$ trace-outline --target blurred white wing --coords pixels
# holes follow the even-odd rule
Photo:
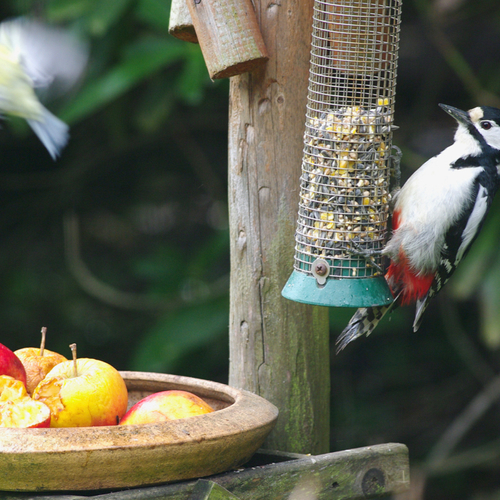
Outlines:
[[[86,65],[88,56],[87,46],[67,32],[57,28],[49,27],[35,21],[21,18],[0,23],[0,111],[25,118],[54,159],[68,142],[69,130],[67,125],[47,110],[39,101],[32,89],[42,89],[45,96],[53,97],[68,90],[75,84],[82,74]]]
[[[44,87],[53,86],[57,92],[65,92],[75,84],[84,71],[88,58],[88,50],[87,45],[63,29],[47,26],[35,21],[23,18],[6,21],[0,24],[0,45],[6,45],[18,56],[23,68],[35,87]]]

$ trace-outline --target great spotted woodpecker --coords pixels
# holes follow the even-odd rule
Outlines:
[[[391,260],[385,276],[394,297],[394,302],[388,306],[359,308],[337,340],[337,351],[341,350],[351,341],[363,335],[369,335],[386,313],[398,306],[416,303],[416,312],[413,328],[414,332],[419,328],[423,314],[430,301],[447,282],[479,233],[500,182],[500,110],[492,107],[477,107],[465,112],[451,106],[439,105],[458,122],[453,144],[423,164],[407,181],[395,197],[392,218],[392,235],[381,253]]]

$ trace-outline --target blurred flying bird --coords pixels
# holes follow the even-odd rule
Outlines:
[[[75,84],[82,74],[87,62],[88,54],[86,45],[64,30],[47,26],[36,21],[20,18],[0,23],[0,112],[24,118],[55,160],[69,139],[69,127],[45,108],[41,103],[37,94],[43,93],[52,96],[65,92]]]

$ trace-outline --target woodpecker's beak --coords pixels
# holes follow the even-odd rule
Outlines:
[[[443,104],[439,104],[439,106],[455,119],[459,123],[464,124],[462,125],[467,125],[471,124],[471,120],[468,113],[457,108],[447,105]]]

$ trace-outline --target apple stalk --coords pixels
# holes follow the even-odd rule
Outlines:
[[[43,357],[44,353],[46,338],[47,329],[46,327],[42,327],[41,330],[41,338],[40,351],[39,355]]]
[[[78,377],[77,362],[77,349],[76,343],[74,343],[69,346],[72,352],[73,364],[73,375],[74,377]]]

